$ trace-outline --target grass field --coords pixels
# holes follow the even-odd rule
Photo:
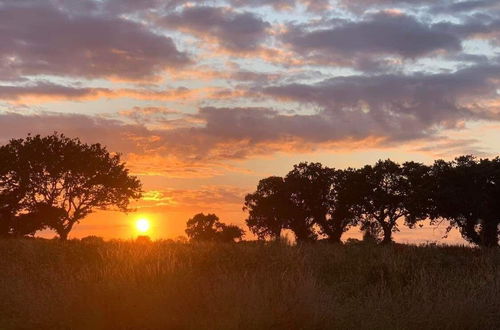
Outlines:
[[[500,254],[498,250],[483,250],[461,247],[421,247],[396,245],[387,247],[362,244],[335,246],[320,244],[301,246],[248,243],[230,245],[188,244],[161,242],[151,243],[119,242],[93,243],[34,240],[1,240],[0,248],[0,329],[337,329],[500,329]]]

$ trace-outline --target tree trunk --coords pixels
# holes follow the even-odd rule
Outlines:
[[[392,227],[387,225],[383,225],[382,227],[384,236],[382,241],[381,242],[382,246],[383,245],[391,244],[393,242],[392,239]]]
[[[328,241],[331,243],[337,244],[341,244],[342,243],[341,238],[343,231],[341,230],[337,230],[328,235]]]
[[[65,241],[68,239],[68,236],[72,228],[73,224],[73,222],[69,222],[66,226],[64,226],[57,231],[60,240]]]
[[[63,230],[65,231],[62,231],[58,232],[59,238],[60,240],[65,241],[69,238],[68,237],[69,231]]]

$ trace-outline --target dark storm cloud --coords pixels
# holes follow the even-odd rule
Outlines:
[[[50,4],[54,2],[43,1],[27,6],[20,1],[0,6],[0,77],[19,77],[29,75],[53,75],[92,78],[105,77],[133,80],[149,78],[155,76],[165,69],[181,66],[188,63],[187,55],[179,51],[171,38],[155,34],[139,24],[120,18],[95,15],[82,15],[76,10],[70,14]]]
[[[265,41],[266,31],[271,25],[255,15],[249,12],[236,12],[227,8],[205,7],[186,7],[179,13],[173,13],[163,18],[162,22],[165,26],[189,31],[197,35],[216,39],[221,46],[232,51],[247,51],[256,49]]]
[[[461,41],[455,34],[440,30],[432,25],[428,25],[419,21],[414,17],[402,14],[393,14],[381,12],[360,21],[346,21],[328,28],[310,30],[300,26],[292,26],[283,36],[283,41],[288,44],[298,53],[305,57],[318,57],[327,62],[329,58],[332,63],[346,63],[355,65],[366,58],[371,59],[377,55],[393,55],[405,58],[417,58],[437,51],[454,52],[461,50]]]

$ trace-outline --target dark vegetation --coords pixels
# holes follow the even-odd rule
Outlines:
[[[431,166],[413,162],[407,162],[401,165],[390,160],[380,161],[373,166],[367,165],[359,169],[334,169],[326,167],[319,163],[299,163],[284,178],[273,176],[260,181],[255,192],[246,196],[244,209],[250,212],[246,224],[258,238],[276,240],[286,228],[295,234],[297,242],[310,242],[323,238],[334,243],[340,243],[342,234],[353,226],[359,226],[364,232],[365,238],[379,241],[383,244],[391,243],[400,223],[412,228],[426,218],[435,224],[446,220],[449,224],[448,231],[455,227],[459,229],[463,237],[469,242],[482,247],[497,247],[499,238],[500,210],[500,158],[488,159],[477,159],[472,156],[463,156],[449,162],[439,159]]]
[[[60,238],[65,240],[75,224],[95,210],[113,208],[127,212],[130,199],[139,199],[141,195],[141,184],[137,178],[129,175],[118,154],[111,154],[99,144],[85,145],[78,139],[70,139],[59,133],[44,137],[38,136],[29,136],[25,139],[12,140],[7,144],[0,147],[0,237],[20,237],[33,235],[38,231],[49,228],[57,232]]]
[[[289,246],[273,242],[242,242],[237,244],[146,242],[113,241],[104,243],[94,239],[84,241],[0,239],[0,329],[289,329],[500,329],[500,255],[497,249],[433,246],[420,247],[395,244],[381,246],[363,243],[338,245],[316,243]]]
[[[228,225],[219,221],[219,218],[214,214],[205,215],[201,212],[187,221],[187,228],[185,231],[189,239],[194,242],[215,242],[226,243],[235,242],[235,240],[241,241],[244,235],[244,231],[236,225]]]

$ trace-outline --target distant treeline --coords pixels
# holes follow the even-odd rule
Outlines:
[[[466,240],[479,246],[490,247],[498,246],[500,215],[500,158],[488,159],[478,159],[472,156],[461,156],[452,161],[437,160],[430,166],[414,162],[397,163],[390,160],[379,161],[374,165],[367,165],[358,169],[350,168],[343,170],[330,168],[318,163],[299,163],[284,177],[271,176],[260,181],[255,192],[246,196],[244,209],[250,212],[246,222],[251,231],[260,239],[278,239],[284,229],[292,230],[299,242],[314,241],[321,237],[339,244],[343,233],[353,226],[360,225],[366,238],[372,238],[384,244],[392,242],[392,233],[398,230],[398,220],[403,219],[406,226],[413,228],[420,220],[429,219],[433,222],[449,220],[448,231],[456,226]]]
[[[479,246],[490,247],[498,246],[500,215],[500,158],[478,159],[472,156],[461,156],[452,161],[437,160],[430,166],[414,162],[407,162],[401,165],[390,160],[381,161],[358,169],[350,168],[342,170],[330,168],[318,163],[299,163],[284,177],[269,177],[260,181],[255,192],[245,197],[244,208],[249,214],[246,222],[251,232],[261,239],[279,239],[284,229],[292,231],[298,242],[314,241],[323,238],[336,243],[341,242],[342,234],[352,227],[359,225],[366,238],[389,244],[392,240],[392,233],[398,230],[398,220],[403,219],[405,225],[412,227],[426,218],[433,222],[449,220],[449,229],[456,227],[467,241]],[[0,237],[25,237],[44,229],[55,230],[61,239],[66,239],[75,224],[97,209],[114,209],[128,212],[130,201],[142,197],[141,182],[129,173],[119,154],[112,154],[99,144],[84,144],[78,139],[72,139],[60,134],[55,133],[48,136],[29,136],[24,139],[15,139],[0,147]],[[193,240],[228,242],[242,239],[244,231],[237,226],[221,223],[215,215],[198,214],[188,221],[187,235]]]

